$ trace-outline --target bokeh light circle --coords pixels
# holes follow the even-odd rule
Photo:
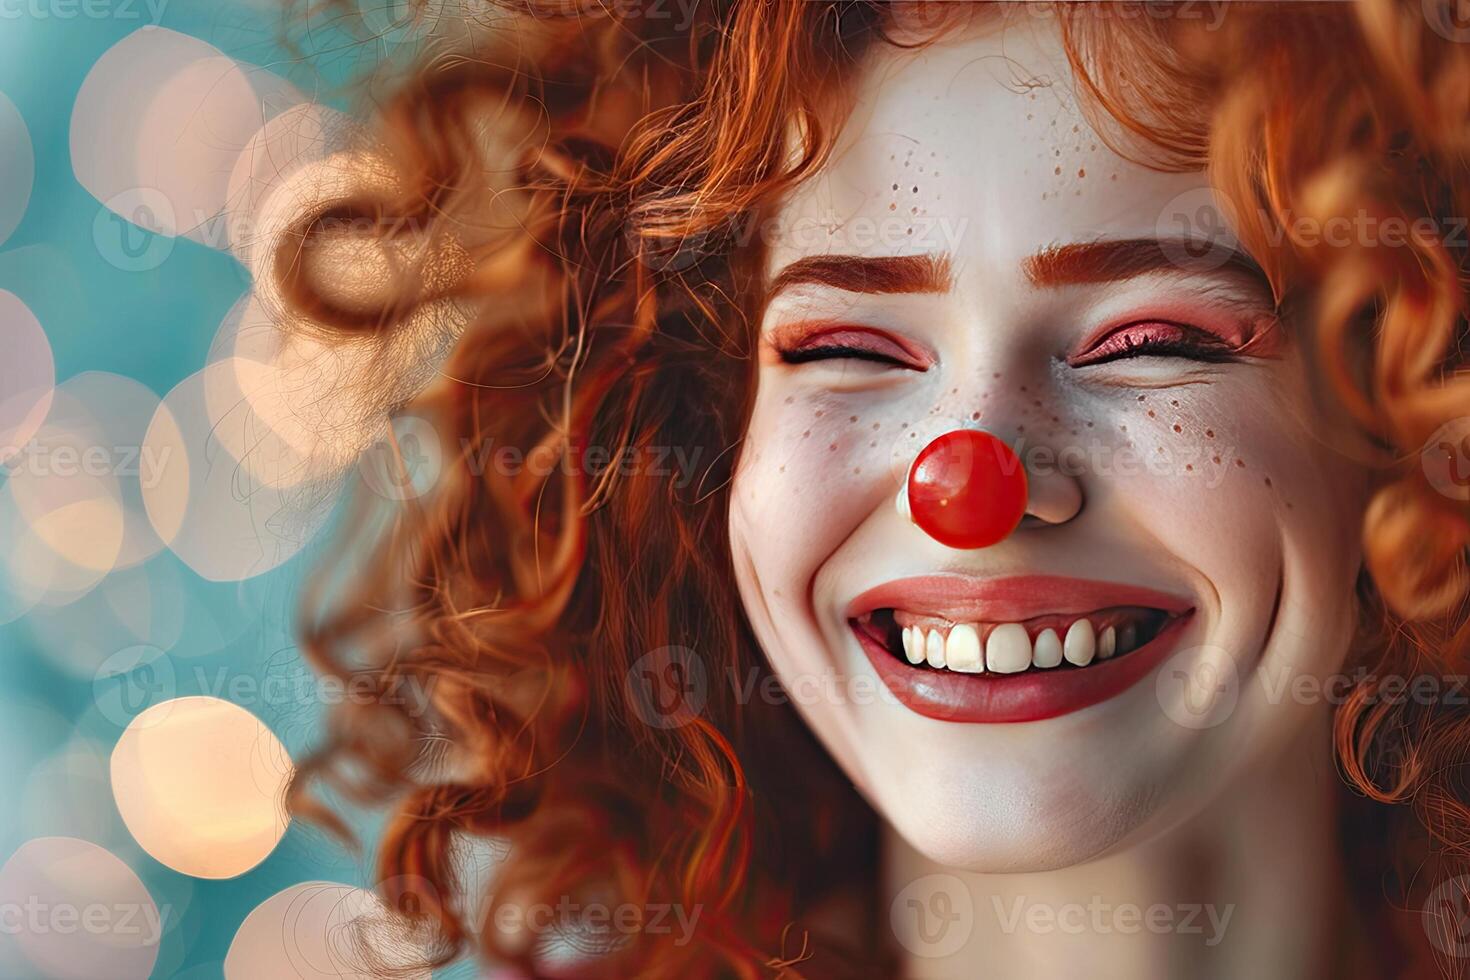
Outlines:
[[[197,696],[174,699],[152,706],[136,716],[120,738],[111,758],[112,793],[131,835],[152,857],[176,871],[202,878],[219,879],[241,875],[269,856],[289,824],[283,797],[293,769],[288,755],[276,736],[248,710],[219,698]]]
[[[213,581],[238,581],[267,572],[293,557],[319,529],[336,494],[336,486],[309,487],[292,493],[264,484],[228,452],[209,416],[209,390],[234,386],[234,366],[227,361],[214,363],[184,380],[163,399],[144,439],[144,453],[155,459],[169,459],[158,481],[142,489],[147,516],[160,539],[200,576]]]
[[[203,40],[166,29],[147,26],[124,37],[98,59],[81,84],[73,107],[70,136],[73,169],[79,182],[110,210],[138,225],[138,196],[152,196],[146,203],[151,223],[140,225],[165,236],[184,236],[220,249],[228,244],[223,217],[232,172],[242,151],[267,120],[305,98],[281,77],[229,58]]]
[[[410,926],[396,916],[370,891],[333,882],[313,881],[296,884],[272,896],[252,911],[241,924],[231,944],[224,966],[224,980],[256,980],[261,977],[291,977],[300,980],[372,980],[385,974],[410,980],[429,980],[430,970],[416,967],[425,955]]]
[[[4,94],[0,92],[0,244],[4,244],[18,226],[27,208],[34,182],[34,156],[32,144],[25,122],[17,108]]]
[[[0,464],[6,464],[17,455],[40,427],[50,407],[55,379],[54,362],[50,344],[38,320],[28,307],[13,293],[0,289],[0,337],[4,338],[5,356],[0,359]]]
[[[160,480],[170,460],[145,453],[142,440],[160,401],[153,392],[137,381],[112,373],[90,371],[72,377],[57,387],[50,411],[37,436],[11,464],[11,485],[22,511],[59,555],[84,568],[130,568],[158,552],[162,546],[145,515],[141,487]],[[119,535],[116,549],[111,549],[113,531]]]
[[[51,836],[26,841],[0,868],[0,907],[19,911],[0,933],[0,976],[42,975],[55,980],[144,980],[152,973],[164,924],[163,914],[137,875],[118,857],[98,845],[78,838]]]

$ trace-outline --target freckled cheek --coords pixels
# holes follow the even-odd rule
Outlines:
[[[878,499],[897,491],[897,481],[889,475],[886,463],[889,453],[879,431],[848,414],[832,413],[816,419],[811,413],[788,412],[753,419],[733,487],[735,503],[761,539],[751,543],[752,550],[781,549],[789,559],[819,564],[871,513]]]
[[[1216,404],[1177,404],[1165,398],[1156,404],[1143,404],[1112,422],[1114,465],[1096,476],[1119,514],[1130,518],[1120,526],[1133,526],[1170,554],[1197,571],[1217,594],[1230,631],[1221,641],[1244,648],[1257,644],[1270,613],[1282,559],[1282,532],[1296,487],[1293,477],[1301,467],[1280,431],[1257,425]]]

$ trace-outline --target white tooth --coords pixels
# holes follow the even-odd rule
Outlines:
[[[1129,651],[1135,647],[1137,642],[1137,629],[1135,624],[1129,623],[1120,630],[1118,634],[1116,651],[1121,653]]]
[[[912,664],[917,665],[924,661],[924,653],[920,633],[917,627],[905,627],[903,633],[903,642],[906,659]]]
[[[1116,648],[1116,633],[1114,627],[1108,626],[1103,631],[1099,640],[1098,647],[1098,655],[1099,659],[1108,659],[1114,655]]]
[[[929,666],[937,668],[945,667],[945,660],[944,639],[938,629],[928,630],[925,648],[926,652],[926,659]]]
[[[1050,668],[1058,666],[1063,660],[1063,645],[1055,630],[1049,628],[1042,631],[1036,638],[1032,655],[1032,662],[1034,666],[1042,668]]]
[[[911,520],[911,514],[908,496],[908,482],[906,478],[899,488],[898,494],[895,501],[898,512],[904,519]]]
[[[945,644],[945,660],[949,670],[972,673],[983,672],[985,668],[977,628],[968,624],[959,624],[951,629]]]
[[[1091,662],[1095,653],[1095,636],[1091,622],[1085,618],[1079,618],[1069,627],[1064,640],[1064,656],[1068,663],[1078,666],[1084,666]]]
[[[987,669],[1001,673],[1011,673],[1025,670],[1030,666],[1032,657],[1031,642],[1024,627],[1015,623],[997,625],[989,635],[986,646],[985,659]]]

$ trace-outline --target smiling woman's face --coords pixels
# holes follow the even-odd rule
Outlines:
[[[951,37],[915,52],[880,46],[857,79],[857,101],[828,166],[783,202],[770,243],[758,395],[732,492],[731,531],[742,600],[768,658],[806,720],[880,813],[915,847],[940,863],[979,870],[1041,870],[1085,861],[1154,832],[1195,810],[1328,709],[1291,696],[1294,678],[1339,670],[1351,631],[1363,474],[1327,446],[1328,423],[1313,406],[1290,326],[1276,323],[1267,284],[1228,249],[1183,250],[1169,240],[1211,195],[1201,174],[1158,174],[1108,150],[1081,115],[1054,25],[1035,19]],[[927,534],[896,505],[911,461],[932,438],[957,428],[984,428],[1012,445],[1029,469],[1029,513],[1013,533],[990,548],[952,549]]]

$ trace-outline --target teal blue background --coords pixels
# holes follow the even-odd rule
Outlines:
[[[231,255],[179,238],[160,267],[146,272],[123,272],[105,260],[93,238],[101,204],[76,181],[68,154],[72,104],[89,69],[108,48],[150,21],[144,0],[117,1],[108,17],[14,15],[16,4],[0,20],[0,92],[18,107],[29,132],[35,159],[35,184],[20,226],[0,247],[0,288],[14,293],[33,311],[51,340],[58,382],[85,371],[107,371],[139,381],[161,396],[204,365],[211,338],[224,315],[249,287],[249,276]],[[370,856],[355,856],[298,820],[268,859],[238,879],[202,881],[173,872],[137,849],[121,853],[160,904],[172,908],[154,977],[216,977],[239,922],[260,902],[295,882],[318,879],[364,884]],[[184,592],[185,626],[177,646],[187,647],[189,670],[180,672],[176,694],[215,693],[191,689],[196,666],[214,676],[260,676],[265,669],[300,668],[291,625],[298,582],[320,554],[329,532],[283,566],[246,583],[214,583],[201,579],[165,549],[149,565]],[[0,695],[0,738],[23,760],[18,772],[3,772],[0,807],[17,806],[27,758],[38,763],[78,732],[109,746],[121,730],[97,714],[92,683],[66,675],[49,662],[32,618],[0,626],[0,656],[5,679]],[[321,102],[347,109],[349,82],[383,54],[373,46],[318,28],[304,52],[285,48],[279,11],[210,0],[166,0],[159,25],[202,38],[231,57],[283,74]],[[309,705],[250,705],[298,759],[317,734],[316,708]],[[39,728],[5,705],[42,703],[67,721],[70,731]],[[0,820],[0,864],[31,834],[8,833]],[[96,795],[104,819],[127,837],[105,786]],[[244,632],[222,644],[210,623],[243,622]],[[359,817],[355,824],[371,839],[372,823]],[[57,812],[58,833],[65,833],[69,815]],[[449,972],[469,976],[473,971],[463,964]]]

